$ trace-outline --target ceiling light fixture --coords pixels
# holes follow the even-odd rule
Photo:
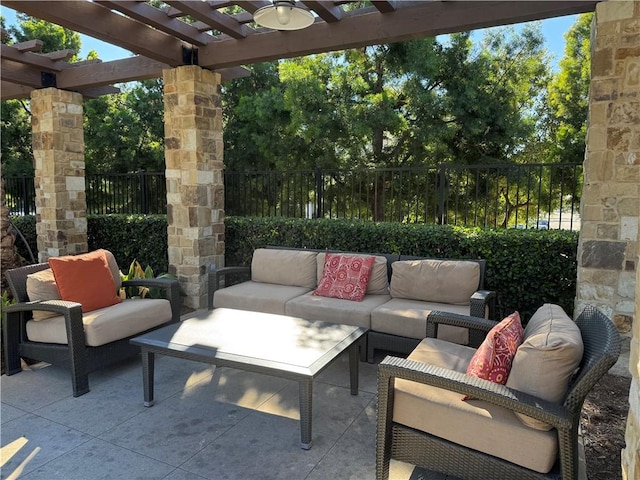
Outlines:
[[[296,30],[303,29],[314,23],[314,16],[310,11],[296,5],[295,0],[274,0],[272,5],[265,6],[257,10],[254,14],[254,21],[261,26],[277,30]]]

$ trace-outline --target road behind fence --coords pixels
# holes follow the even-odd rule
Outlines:
[[[486,165],[462,165],[442,164],[435,167],[395,168],[360,170],[322,170],[225,172],[225,213],[231,216],[278,216],[300,218],[339,218],[411,223],[428,223],[499,228],[530,228],[579,229],[578,211],[582,184],[582,164]],[[166,181],[163,173],[138,172],[130,174],[112,174],[86,175],[87,210],[91,214],[166,214]],[[35,214],[35,191],[32,177],[6,177],[5,182],[6,203],[12,214]]]

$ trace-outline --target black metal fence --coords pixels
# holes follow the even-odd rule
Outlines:
[[[339,218],[411,223],[432,223],[465,226],[494,227],[579,229],[578,213],[582,182],[582,164],[486,165],[461,165],[443,164],[437,167],[395,168],[360,170],[346,170],[225,172],[225,211],[228,216],[278,216],[304,218]]]
[[[225,172],[225,211],[228,216],[278,216],[302,218],[339,218],[411,223],[426,223],[503,228],[559,228],[575,230],[579,228],[578,210],[582,183],[582,164],[493,165],[461,165],[443,164],[437,167],[395,168],[360,170],[314,170],[246,172]],[[86,177],[87,213],[138,213],[145,214],[166,213],[166,184],[164,174],[139,172],[131,174],[112,174],[90,175]],[[13,214],[35,214],[35,193],[32,179],[27,177],[6,177],[5,192],[7,205]]]

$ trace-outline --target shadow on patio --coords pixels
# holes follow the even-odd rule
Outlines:
[[[1,477],[33,479],[142,478],[169,479],[373,479],[375,475],[376,365],[360,363],[360,390],[358,396],[350,396],[348,355],[344,354],[314,381],[313,449],[306,451],[299,448],[298,385],[292,381],[162,356],[156,359],[156,405],[152,408],[144,408],[140,359],[136,358],[90,375],[91,392],[77,398],[72,397],[68,371],[42,363],[27,367],[17,375],[1,377],[2,419]],[[398,462],[392,462],[391,479],[445,479],[442,475],[432,474]]]

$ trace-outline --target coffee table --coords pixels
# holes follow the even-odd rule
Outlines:
[[[301,448],[310,449],[312,444],[312,399],[313,379],[347,349],[349,353],[351,395],[357,395],[359,363],[358,346],[368,330],[364,328],[265,313],[220,308],[212,310],[196,311],[183,321],[163,327],[131,339],[131,343],[141,347],[143,375],[144,405],[150,408],[154,402],[154,354],[160,354],[290,379],[298,382],[301,437]]]

